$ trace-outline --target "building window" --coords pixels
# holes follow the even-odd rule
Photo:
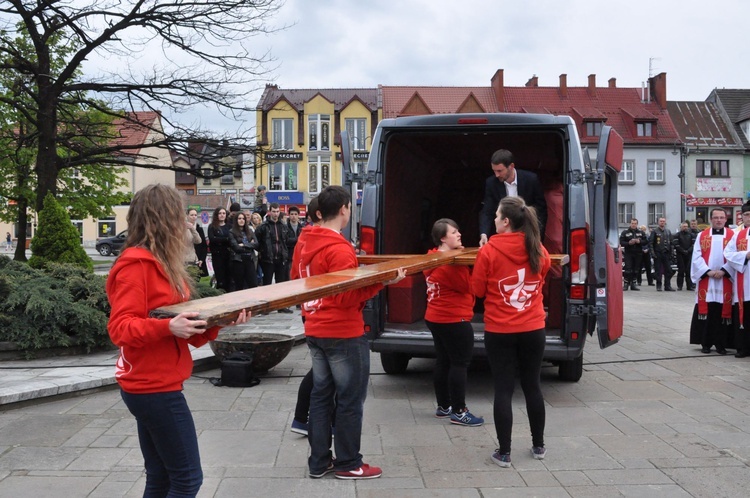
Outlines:
[[[293,162],[287,163],[278,162],[276,163],[269,163],[269,170],[270,174],[269,181],[269,190],[297,190],[298,186],[298,164]]]
[[[620,184],[631,184],[635,183],[635,160],[624,160],[622,164],[622,168],[619,174],[618,180]]]
[[[308,116],[308,124],[309,150],[314,151],[330,151],[330,115],[326,114],[313,114]]]
[[[729,171],[729,160],[696,160],[696,177],[720,177],[727,178],[730,176]]]
[[[71,220],[71,221],[73,225],[76,229],[79,235],[80,243],[83,244],[83,221],[77,220]]]
[[[116,235],[116,222],[114,218],[110,218],[108,219],[101,219],[98,221],[97,232],[97,237],[111,237]]]
[[[601,132],[603,124],[601,121],[586,121],[586,135],[590,137],[601,136]]]
[[[273,143],[272,148],[275,150],[293,150],[293,135],[292,131],[293,127],[293,119],[272,119],[273,135]]]
[[[630,220],[634,218],[635,208],[635,203],[618,203],[618,225],[621,227],[629,226]]]
[[[648,183],[664,183],[664,160],[647,160]]]
[[[665,203],[648,203],[648,222],[649,226],[654,226],[658,225],[659,218],[665,217]]]
[[[310,162],[309,167],[309,193],[319,193],[323,189],[330,185],[330,164],[321,160],[319,157],[316,162]]]
[[[204,169],[203,172],[204,177],[203,180],[203,185],[211,185],[211,180],[210,175],[212,174],[212,170],[210,169]]]
[[[351,140],[352,150],[362,151],[367,150],[366,143],[366,119],[362,118],[358,118],[354,119],[350,118],[345,120],[345,124],[346,130]]]
[[[750,120],[746,120],[740,123],[740,125],[741,129],[745,135],[748,140],[750,140]]]
[[[652,131],[652,122],[636,122],[637,136],[640,137],[649,137],[653,136]]]

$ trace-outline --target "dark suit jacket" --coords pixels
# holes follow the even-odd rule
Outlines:
[[[516,169],[518,189],[518,195],[529,205],[535,208],[539,221],[541,237],[544,241],[544,232],[547,216],[547,208],[544,194],[536,174],[525,170]],[[489,237],[495,233],[494,220],[499,203],[507,194],[505,183],[499,180],[494,175],[486,179],[483,205],[479,220],[480,234],[484,233]]]

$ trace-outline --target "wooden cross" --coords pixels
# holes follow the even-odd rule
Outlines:
[[[243,309],[255,315],[266,313],[298,304],[390,280],[396,277],[398,269],[403,268],[409,275],[440,266],[454,263],[457,257],[464,256],[474,259],[477,248],[430,253],[428,254],[391,257],[380,256],[380,262],[355,268],[244,290],[227,293],[219,296],[204,298],[159,308],[150,312],[150,316],[156,318],[170,318],[182,312],[196,311],[200,313],[197,319],[207,321],[209,327],[229,325]]]

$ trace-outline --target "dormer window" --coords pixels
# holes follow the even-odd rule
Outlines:
[[[638,137],[649,137],[653,136],[653,122],[636,122],[636,133]]]
[[[594,137],[601,136],[601,134],[603,123],[602,121],[585,121],[586,129],[586,136],[590,137]]]
[[[745,136],[749,141],[750,139],[750,120],[746,120],[742,122],[741,121],[740,126]]]

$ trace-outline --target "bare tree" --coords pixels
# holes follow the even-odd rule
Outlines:
[[[3,0],[0,4],[0,71],[18,73],[13,90],[0,93],[0,103],[13,109],[30,128],[36,149],[36,211],[40,210],[47,191],[56,194],[60,170],[90,165],[115,166],[132,165],[132,155],[119,153],[140,148],[139,144],[117,143],[111,123],[114,118],[131,119],[130,111],[162,111],[166,131],[163,140],[148,145],[169,148],[186,154],[189,141],[210,139],[237,145],[247,142],[249,137],[240,131],[237,136],[216,136],[194,124],[186,125],[165,118],[165,114],[177,115],[197,106],[213,105],[229,117],[248,111],[246,96],[266,80],[270,58],[268,54],[254,55],[249,44],[256,36],[276,31],[268,24],[281,5],[280,0]],[[86,113],[105,115],[110,119],[80,119]],[[67,49],[57,54],[50,48],[59,43]],[[96,70],[88,66],[91,60],[104,61]],[[148,67],[142,63],[143,59],[156,60]],[[109,68],[108,61],[118,61]]]

